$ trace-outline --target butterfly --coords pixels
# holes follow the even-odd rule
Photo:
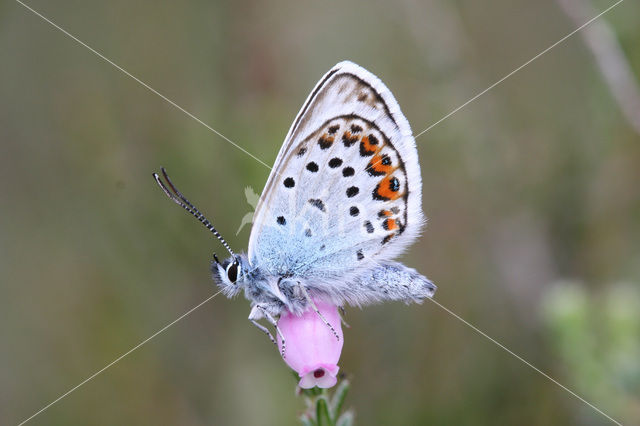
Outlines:
[[[247,253],[235,253],[210,222],[177,189],[163,168],[164,181],[154,172],[154,177],[167,196],[197,218],[219,239],[230,254],[229,258],[221,262],[214,253],[212,264],[213,279],[228,298],[243,292],[251,305],[249,320],[275,341],[268,329],[257,321],[265,319],[277,328],[277,318],[286,310],[298,315],[312,308],[322,318],[313,300],[325,300],[339,307],[346,304],[359,306],[390,300],[418,302],[433,296],[437,286],[413,269],[392,260],[400,254],[418,237],[425,222],[422,210],[421,179],[416,146],[409,124],[389,89],[373,74],[353,62],[345,61],[337,64],[322,77],[308,97],[286,136],[256,208]],[[323,317],[326,325],[336,332]]]

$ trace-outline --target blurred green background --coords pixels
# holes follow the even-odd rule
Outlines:
[[[4,1],[0,13],[0,424],[18,423],[213,293],[208,267],[211,252],[223,250],[200,225],[164,197],[150,175],[165,165],[180,188],[209,216],[235,249],[246,248],[250,227],[235,235],[243,216],[252,210],[244,195],[245,186],[260,192],[270,171],[15,2]],[[640,417],[640,137],[622,111],[580,32],[417,139],[424,184],[424,208],[430,222],[423,236],[402,259],[438,283],[437,300],[620,421],[632,424]],[[336,62],[349,58],[377,74],[394,93],[416,134],[577,27],[557,1],[474,1],[419,0],[342,2],[80,1],[31,0],[27,3],[270,165],[292,120],[315,82]],[[347,405],[355,408],[358,424],[478,424],[611,424],[608,420],[430,302],[418,307],[393,304],[349,310],[341,368],[353,379]],[[304,404],[294,396],[294,380],[270,342],[247,321],[248,303],[241,298],[229,302],[221,295],[34,419],[31,424],[84,424],[295,425]],[[626,0],[598,21],[611,29],[635,80],[640,73],[640,4]],[[592,3],[596,13],[614,3],[599,0]]]

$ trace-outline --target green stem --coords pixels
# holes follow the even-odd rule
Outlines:
[[[299,389],[299,393],[304,397],[307,407],[307,411],[300,417],[301,423],[305,426],[353,426],[354,422],[354,414],[352,410],[342,411],[349,388],[349,381],[344,379],[330,392],[326,389],[320,389],[316,387],[309,389]]]

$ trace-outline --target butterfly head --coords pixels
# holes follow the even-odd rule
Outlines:
[[[246,280],[250,265],[245,254],[237,254],[228,258],[221,263],[214,253],[214,260],[212,263],[212,271],[214,279],[218,285],[228,297],[233,297],[241,291]]]

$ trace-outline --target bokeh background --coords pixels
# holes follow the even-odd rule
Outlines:
[[[0,421],[15,425],[213,293],[208,267],[211,252],[223,250],[199,224],[164,198],[150,174],[165,165],[181,189],[207,214],[236,249],[247,248],[249,226],[236,235],[242,217],[253,209],[245,197],[246,186],[260,193],[269,170],[12,0],[0,3]],[[586,31],[575,35],[417,139],[424,184],[424,208],[430,222],[423,236],[402,259],[438,283],[437,300],[621,422],[633,424],[640,416],[640,129],[635,101],[640,70],[640,4],[625,0]],[[597,0],[494,1],[490,2],[427,0],[320,2],[274,0],[270,2],[30,0],[28,4],[268,164],[272,164],[292,119],[316,81],[336,62],[349,58],[374,72],[391,88],[417,134],[614,2]],[[433,304],[390,304],[346,311],[349,323],[341,365],[353,382],[349,400],[361,425],[611,424],[607,419]],[[294,393],[295,381],[270,342],[247,322],[248,302],[217,297],[34,419],[31,424],[61,425],[76,424],[295,425],[304,404]]]

